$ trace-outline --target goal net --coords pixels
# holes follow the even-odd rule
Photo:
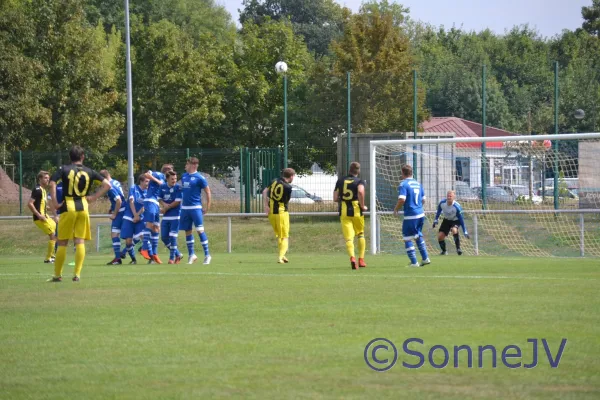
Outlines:
[[[426,217],[423,232],[429,251],[435,254],[440,252],[437,238],[438,230],[431,227],[438,204],[451,189],[455,191],[456,199],[464,210],[465,220],[471,239],[467,240],[461,235],[461,249],[468,255],[525,256],[600,256],[600,133],[530,136],[511,136],[479,138],[455,138],[370,141],[370,190],[371,232],[375,232],[371,245],[371,253],[405,253],[402,238],[402,216],[393,217],[393,209],[397,202],[402,165],[408,164],[413,167],[414,177],[422,184],[425,195],[424,206]],[[451,234],[446,240],[449,253],[455,248]]]

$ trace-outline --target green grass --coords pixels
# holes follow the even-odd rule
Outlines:
[[[291,264],[274,264],[275,254],[213,254],[213,265],[169,265],[103,266],[110,256],[88,256],[81,282],[45,283],[53,268],[40,262],[40,256],[4,256],[0,261],[0,303],[2,307],[2,328],[0,332],[0,399],[86,399],[325,398],[514,399],[600,399],[600,271],[597,260],[464,257],[432,257],[433,264],[421,269],[406,269],[406,256],[368,256],[368,268],[352,272],[344,254],[302,252],[298,242],[290,255]],[[569,339],[558,368],[550,368],[541,342],[538,349],[539,365],[533,369],[507,369],[498,355],[498,367],[492,369],[490,357],[484,358],[484,368],[468,368],[463,360],[458,368],[448,367],[436,370],[427,363],[420,369],[404,369],[402,362],[414,363],[416,358],[402,353],[402,342],[409,337],[423,338],[425,345],[413,348],[425,352],[434,344],[476,346],[490,344],[500,350],[511,343],[523,347],[523,363],[531,362],[532,351],[527,338],[547,339],[554,354],[562,338]],[[368,369],[362,356],[366,343],[379,336],[392,340],[401,352],[398,364],[383,374]],[[73,267],[66,267],[65,277],[70,277]],[[441,362],[441,352],[436,352],[436,362]]]

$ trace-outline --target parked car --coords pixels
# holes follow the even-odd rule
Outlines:
[[[290,201],[290,203],[299,204],[313,204],[316,202],[309,196],[307,196],[308,194],[305,190],[295,186],[292,186],[292,191]]]
[[[297,198],[305,197],[310,199],[314,202],[323,202],[322,198],[314,194],[311,194],[302,188],[298,186],[294,185],[292,185],[293,192],[292,193],[292,198],[296,197]],[[293,193],[296,192],[296,194]]]
[[[466,182],[456,181],[455,186],[456,198],[459,203],[462,201],[477,201],[480,199],[477,195],[470,187]]]
[[[575,189],[575,191],[570,189],[563,188],[559,188],[559,198],[578,199],[580,199],[579,198],[577,194]],[[554,197],[554,188],[552,187],[545,187],[544,197]],[[540,191],[539,195],[541,196],[541,188]]]
[[[514,195],[509,193],[501,187],[497,186],[486,186],[486,200],[492,202],[514,203],[517,197]],[[477,193],[478,199],[482,199],[482,192],[481,187],[476,187],[472,189]]]
[[[529,195],[529,187],[524,185],[498,185],[505,190],[510,194],[515,196],[518,200],[520,198],[526,200],[530,200],[533,204],[537,205],[542,204],[542,197],[537,195],[534,191],[532,194],[531,199]]]

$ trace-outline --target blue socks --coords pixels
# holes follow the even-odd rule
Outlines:
[[[112,240],[112,245],[115,257],[115,259],[120,258],[121,252],[121,245],[119,237],[113,237]]]
[[[412,241],[405,241],[405,245],[407,254],[411,262],[412,265],[417,264],[417,261],[415,248]]]
[[[189,235],[186,235],[186,241],[188,252],[188,253],[190,256],[194,254],[194,238],[193,234]]]
[[[420,236],[418,239],[416,239],[417,246],[421,255],[422,259],[425,260],[428,258],[428,255],[425,242],[423,237]]]
[[[201,232],[203,233],[199,233],[199,237],[204,251],[205,256],[207,256],[211,253],[209,253],[208,239],[205,232]]]

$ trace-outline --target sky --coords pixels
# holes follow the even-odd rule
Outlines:
[[[574,30],[582,25],[581,6],[591,6],[593,0],[403,0],[397,2],[410,9],[410,17],[437,26],[442,25],[447,28],[456,27],[468,31],[479,31],[489,28],[497,34],[502,34],[514,26],[527,23],[534,28],[544,37],[551,37],[561,33],[563,29]],[[215,0],[219,4],[225,7],[237,23],[239,14],[237,10],[242,8],[242,0]],[[338,3],[357,12],[363,0],[337,0]]]

